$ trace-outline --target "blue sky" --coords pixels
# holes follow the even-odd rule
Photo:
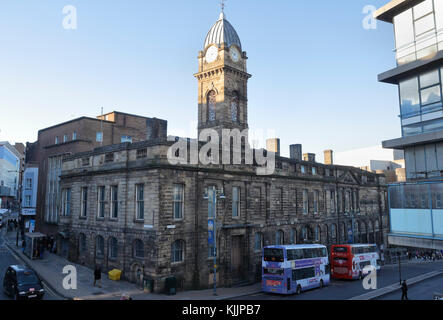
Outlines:
[[[206,34],[218,18],[220,8],[218,0],[166,1],[126,0],[2,0],[0,6],[0,140],[15,142],[36,141],[38,130],[80,116],[97,116],[103,106],[105,113],[115,110],[168,120],[169,132],[174,133],[179,129],[189,134],[190,123],[197,120],[197,82],[193,75],[198,70],[197,56],[203,45]],[[369,4],[379,8],[389,0],[296,1],[228,0],[225,11],[227,18],[238,32],[244,49],[248,54],[248,71],[253,75],[249,83],[249,124],[252,129],[273,129],[281,140],[283,155],[288,155],[288,144],[303,143],[303,152],[314,152],[321,160],[323,149],[333,149],[337,152],[380,144],[382,140],[400,137],[398,97],[396,86],[378,83],[377,75],[395,66],[393,26],[379,21],[375,30],[365,30],[362,25],[364,7]],[[67,4],[77,7],[78,30],[66,30],[61,26],[64,18],[62,10]]]

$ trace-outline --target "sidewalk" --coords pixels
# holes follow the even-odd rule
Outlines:
[[[72,263],[57,255],[45,251],[43,260],[31,260],[22,253],[21,248],[16,247],[16,236],[15,232],[8,232],[4,238],[8,247],[13,251],[16,256],[36,272],[49,289],[51,291],[62,299],[75,300],[119,300],[123,293],[127,293],[135,300],[221,300],[253,294],[260,292],[260,283],[248,286],[233,288],[217,288],[217,296],[213,296],[213,289],[205,290],[177,292],[177,294],[172,296],[154,293],[145,293],[134,284],[124,281],[113,281],[109,280],[107,274],[102,274],[102,288],[93,287],[93,270],[81,265]],[[76,267],[77,273],[77,290],[67,290],[63,288],[63,280],[66,276],[63,272],[63,268],[67,265],[71,265]]]

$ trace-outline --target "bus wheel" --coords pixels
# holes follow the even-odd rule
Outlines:
[[[322,280],[320,280],[320,288],[324,288],[324,281]]]
[[[299,284],[297,287],[296,293],[297,295],[301,294],[301,287]]]

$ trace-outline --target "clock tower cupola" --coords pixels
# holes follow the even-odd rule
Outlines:
[[[203,50],[199,52],[198,60],[199,62],[199,72],[194,75],[198,81],[198,131],[209,128],[217,130],[221,136],[221,129],[238,129],[241,131],[248,128],[247,97],[247,83],[251,75],[247,73],[247,56],[245,51],[242,51],[242,46],[238,35],[234,28],[227,20],[223,11],[219,18],[207,34],[205,41]]]

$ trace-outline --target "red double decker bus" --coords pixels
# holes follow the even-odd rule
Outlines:
[[[333,245],[331,248],[331,277],[335,279],[361,279],[369,272],[364,268],[369,265],[373,266],[377,271],[380,270],[380,262],[377,247],[375,244],[347,244],[345,245]]]

